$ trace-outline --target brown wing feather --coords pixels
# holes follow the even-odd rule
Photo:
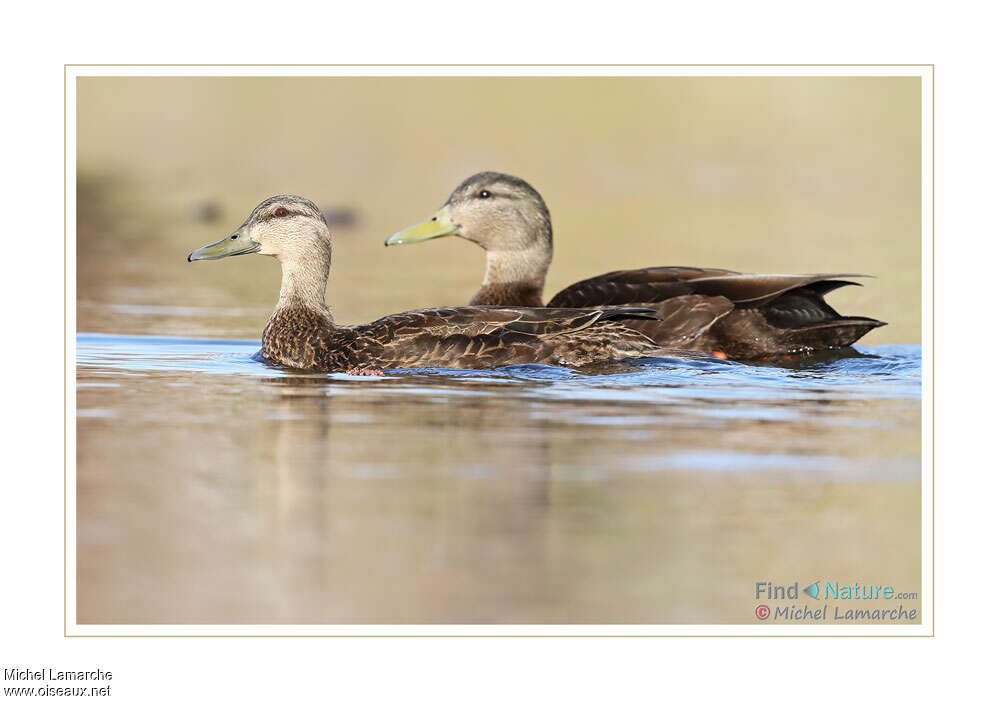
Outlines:
[[[610,272],[572,284],[555,295],[548,304],[549,307],[578,307],[656,302],[673,297],[693,293],[694,289],[689,285],[689,281],[703,278],[723,276],[734,272],[721,269],[712,269],[685,267],[656,267]]]
[[[822,282],[826,284],[825,292],[850,282],[832,280],[841,277],[867,277],[856,274],[802,274],[798,275],[764,274],[747,274],[721,269],[678,267],[656,267],[652,268],[616,271],[578,282],[557,293],[547,305],[551,307],[578,307],[658,302],[683,295],[722,296],[741,306],[764,302],[790,290]]]
[[[820,274],[774,275],[746,274],[720,269],[659,267],[612,272],[573,284],[553,297],[548,306],[622,305],[647,304],[658,313],[660,321],[634,320],[623,323],[666,347],[724,353],[731,358],[747,358],[852,344],[867,332],[884,323],[864,317],[843,317],[824,301],[823,295],[842,286],[860,284],[839,278],[868,277],[855,274]]]
[[[358,368],[431,367],[482,368],[521,363],[556,363],[573,365],[661,353],[662,349],[646,336],[621,324],[625,320],[656,320],[655,311],[642,308],[564,309],[502,307],[455,307],[427,309],[392,315],[352,329],[357,336],[352,345]]]
[[[734,306],[730,300],[722,297],[709,297],[697,295],[684,295],[650,305],[650,309],[655,310],[658,320],[631,320],[623,322],[628,327],[644,334],[662,346],[669,348],[697,349],[704,351],[716,350],[712,344],[699,344],[698,340],[710,331],[713,325],[733,310]]]

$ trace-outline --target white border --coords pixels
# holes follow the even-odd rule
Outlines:
[[[585,636],[933,636],[934,609],[933,548],[933,175],[933,72],[931,66],[770,66],[586,66],[471,65],[467,66],[358,65],[342,66],[199,66],[177,65],[136,66],[75,65],[65,67],[66,119],[65,123],[66,339],[65,573],[65,635],[71,636]],[[733,625],[288,625],[76,625],[76,231],[76,78],[88,76],[590,76],[920,76],[922,88],[922,333],[923,368],[922,408],[922,587],[920,591],[921,625],[779,625],[757,624]]]
[[[174,65],[125,66],[111,65],[72,65],[66,67],[67,80],[84,76],[176,76],[181,77],[214,76],[287,77],[428,76],[582,76],[586,77],[619,76],[681,77],[686,76],[800,76],[898,76],[923,77],[925,86],[932,78],[932,67],[920,65],[802,65],[798,66],[776,65],[558,65],[401,65],[389,64],[351,65],[218,65],[196,66],[178,64]]]

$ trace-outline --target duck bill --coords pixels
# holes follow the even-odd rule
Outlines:
[[[225,238],[215,243],[207,245],[191,252],[188,257],[189,262],[201,260],[213,260],[227,257],[254,253],[260,249],[260,244],[251,240],[246,226],[244,225]]]
[[[400,231],[388,237],[385,241],[385,246],[414,243],[437,238],[456,235],[460,229],[454,224],[449,215],[449,208],[445,206],[429,219],[423,222]]]

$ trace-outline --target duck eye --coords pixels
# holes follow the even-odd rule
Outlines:
[[[281,207],[276,210],[275,211],[275,216],[280,217],[284,217],[288,216],[289,212],[286,208]]]
[[[491,196],[491,192],[487,190],[483,189],[483,190],[479,191],[478,196],[480,198],[485,199],[490,197]]]

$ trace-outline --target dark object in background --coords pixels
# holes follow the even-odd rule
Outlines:
[[[344,230],[357,229],[360,220],[359,213],[356,209],[348,206],[329,206],[322,209],[329,227]],[[221,220],[224,214],[224,208],[218,200],[210,199],[205,199],[191,205],[188,214],[191,219],[199,223],[214,224]]]
[[[321,209],[327,221],[328,227],[333,230],[350,230],[358,228],[360,218],[358,210],[348,206],[329,206]]]
[[[216,200],[205,199],[192,205],[190,209],[190,216],[194,221],[202,223],[211,224],[218,222],[222,218],[223,212],[223,206]]]

